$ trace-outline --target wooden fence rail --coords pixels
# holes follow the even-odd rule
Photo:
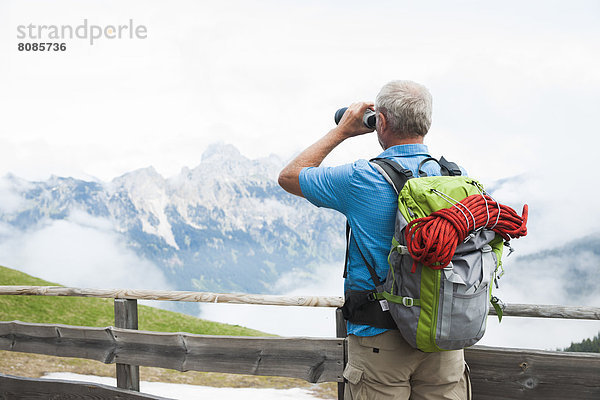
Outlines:
[[[290,306],[331,307],[337,308],[342,306],[344,301],[342,297],[304,296],[288,296],[220,293],[184,291],[177,291],[117,289],[101,289],[75,288],[56,286],[0,286],[0,295],[26,295],[59,296],[92,297],[122,299],[155,300],[190,302],[221,303]]]
[[[475,346],[465,350],[465,359],[470,367],[473,392],[473,399],[480,400],[518,399],[543,400],[584,400],[600,399],[600,354],[584,353],[577,353],[501,348]]]
[[[217,293],[203,292],[146,290],[118,289],[99,289],[77,288],[54,286],[0,286],[0,295],[25,295],[58,296],[91,297],[121,299],[158,300],[194,302],[244,304],[286,306],[323,307],[337,308],[343,306],[344,301],[342,297],[330,296],[289,296]],[[564,306],[554,305],[506,304],[503,316],[550,318],[596,320],[600,320],[600,307]],[[495,310],[490,305],[490,315],[496,315]]]
[[[300,378],[313,383],[343,381],[344,339],[230,337],[197,335],[185,333],[167,333],[130,330],[110,327],[102,328],[47,324],[38,324],[14,321],[0,323],[0,350],[4,350],[97,360],[107,364],[115,363],[174,369],[181,371],[200,371]]]

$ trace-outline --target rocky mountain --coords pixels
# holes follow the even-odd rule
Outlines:
[[[276,178],[284,163],[276,156],[255,160],[244,157],[231,145],[215,144],[205,150],[199,165],[193,169],[183,168],[178,175],[166,179],[150,167],[127,173],[109,182],[89,181],[71,178],[53,177],[46,181],[31,182],[12,176],[5,177],[4,190],[11,193],[14,201],[0,204],[0,221],[19,231],[33,231],[49,221],[66,219],[75,211],[107,220],[130,249],[160,267],[172,286],[179,290],[234,291],[257,293],[271,292],[273,284],[285,273],[295,270],[308,270],[323,263],[338,262],[343,259],[343,217],[330,210],[318,210],[303,199],[287,194],[277,185]]]

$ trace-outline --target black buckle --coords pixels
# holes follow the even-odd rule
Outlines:
[[[368,301],[373,302],[373,301],[377,301],[376,294],[377,293],[371,292],[370,293],[366,295],[368,296],[367,297]]]

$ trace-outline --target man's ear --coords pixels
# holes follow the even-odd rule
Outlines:
[[[385,116],[382,112],[378,112],[377,115],[377,127],[380,128],[376,130],[381,133],[382,132],[386,130],[388,124]]]

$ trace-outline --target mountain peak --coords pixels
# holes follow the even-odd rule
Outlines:
[[[233,145],[222,142],[217,142],[209,145],[203,153],[201,158],[201,162],[207,162],[212,161],[218,159],[230,159],[234,160],[243,157],[238,149]]]
[[[113,188],[123,188],[132,193],[139,196],[150,195],[164,191],[166,182],[163,176],[158,173],[151,165],[149,167],[138,169],[124,174],[114,179],[109,186]]]
[[[164,178],[157,172],[153,166],[149,166],[144,168],[140,168],[126,173],[114,179],[113,182],[121,182],[135,180],[139,180],[164,181]]]

